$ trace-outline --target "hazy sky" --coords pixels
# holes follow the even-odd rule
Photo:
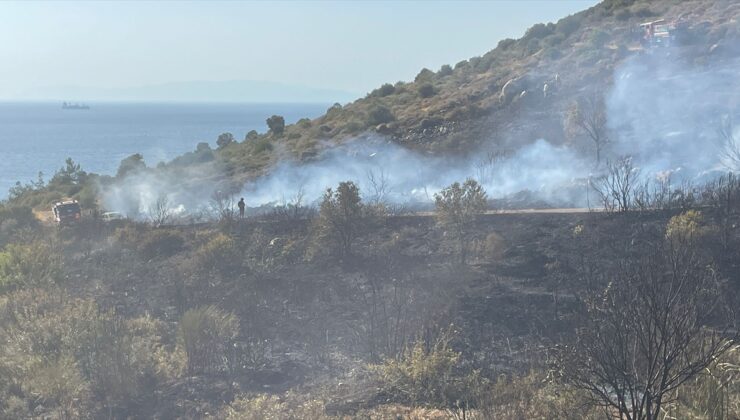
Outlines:
[[[481,54],[495,47],[499,39],[521,36],[526,28],[535,23],[553,21],[596,4],[595,0],[545,0],[541,1],[438,1],[254,2],[92,2],[0,2],[0,99],[22,98],[25,93],[61,86],[86,86],[102,88],[119,88],[173,82],[200,80],[267,80],[314,87],[340,89],[362,94],[386,82],[411,79],[423,66],[433,69]]]

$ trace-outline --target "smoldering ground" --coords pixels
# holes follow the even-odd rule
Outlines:
[[[442,157],[426,155],[406,149],[377,134],[326,149],[315,161],[307,163],[283,161],[264,176],[230,192],[245,197],[249,207],[267,207],[289,203],[316,204],[327,188],[335,187],[339,182],[350,180],[359,185],[365,199],[397,204],[415,205],[431,203],[436,192],[453,182],[473,178],[482,183],[490,198],[501,199],[525,191],[538,202],[557,207],[570,206],[585,206],[588,201],[589,179],[603,172],[603,165],[597,166],[590,152],[572,146],[551,144],[546,138],[518,141],[524,145],[506,156],[500,153],[493,138],[492,145],[463,157]],[[717,129],[722,116],[732,114],[738,95],[738,59],[718,60],[707,65],[697,65],[673,50],[637,55],[625,61],[615,72],[612,85],[605,97],[608,133],[605,156],[608,160],[630,155],[645,179],[671,174],[675,181],[705,180],[729,169],[720,158]],[[185,183],[186,178],[204,179],[204,173],[179,172],[175,175],[153,169],[118,181],[104,190],[103,201],[106,208],[132,215],[148,215],[163,195],[167,205],[182,215],[208,212],[210,196],[222,186],[207,182]],[[581,91],[599,88],[582,86]],[[215,172],[210,179],[220,178]]]

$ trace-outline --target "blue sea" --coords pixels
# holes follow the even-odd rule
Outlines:
[[[265,119],[274,114],[285,116],[286,123],[292,123],[303,117],[314,118],[323,114],[330,104],[212,104],[134,103],[88,103],[90,110],[63,110],[60,103],[42,103],[38,102],[12,103],[7,102],[0,105],[0,199],[6,198],[9,189],[18,181],[25,183],[36,180],[39,172],[43,172],[45,181],[49,179],[55,171],[62,167],[67,156],[81,164],[83,170],[103,174],[114,174],[121,159],[135,153],[142,153],[147,164],[153,166],[162,161],[167,161],[185,152],[194,150],[197,143],[206,141],[214,147],[219,134],[230,131],[240,142],[249,130],[267,131]]]

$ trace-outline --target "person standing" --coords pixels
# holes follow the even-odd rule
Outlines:
[[[239,213],[240,218],[244,218],[245,216],[245,206],[246,208],[245,202],[243,196],[239,201],[238,203]]]

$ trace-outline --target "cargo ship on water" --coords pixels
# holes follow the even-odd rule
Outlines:
[[[80,103],[63,102],[62,107],[62,109],[71,110],[89,110],[90,108],[88,105]]]

